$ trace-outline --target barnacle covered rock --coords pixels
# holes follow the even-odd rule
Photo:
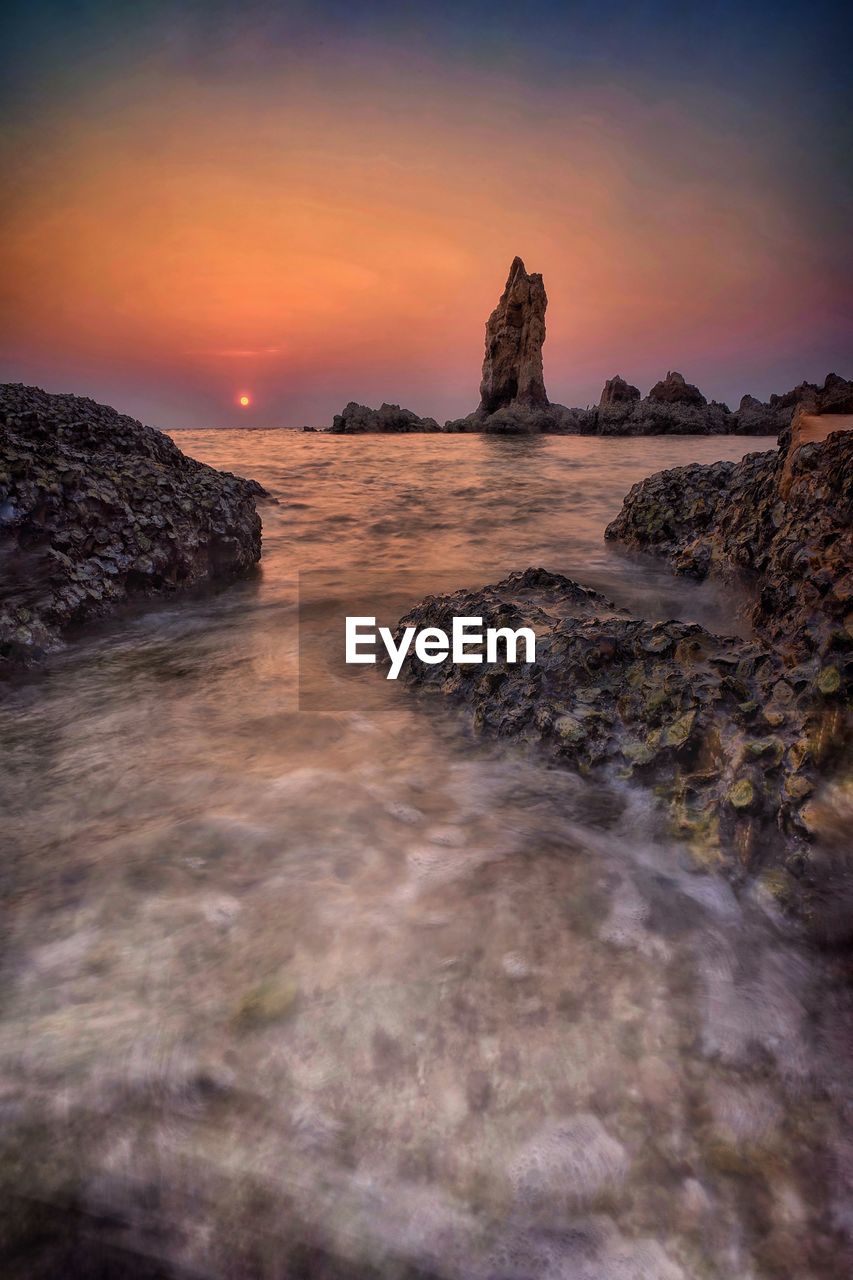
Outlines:
[[[248,571],[261,557],[261,524],[254,501],[265,493],[259,484],[211,468],[188,457],[165,435],[96,402],[71,395],[51,395],[37,388],[9,383],[0,387],[0,671],[27,662],[56,647],[68,626],[109,613],[132,598],[175,591],[208,580],[227,578]]]

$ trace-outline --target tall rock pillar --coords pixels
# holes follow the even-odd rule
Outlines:
[[[506,406],[515,405],[530,409],[549,405],[543,378],[542,348],[545,337],[545,314],[547,299],[541,273],[528,274],[520,257],[514,257],[504,292],[486,324],[485,353],[480,390],[481,400],[478,413],[488,415]]]

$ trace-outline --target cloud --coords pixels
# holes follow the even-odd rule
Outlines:
[[[257,348],[206,348],[188,349],[183,353],[188,356],[222,358],[228,359],[261,358],[280,355],[284,348],[277,346],[269,346]]]

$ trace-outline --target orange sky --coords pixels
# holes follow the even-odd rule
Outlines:
[[[693,106],[602,84],[537,88],[503,79],[500,93],[488,70],[445,70],[413,55],[403,66],[372,50],[356,64],[332,56],[301,71],[212,82],[173,68],[91,87],[33,151],[26,131],[11,140],[18,168],[5,219],[3,375],[103,397],[125,395],[120,406],[163,425],[244,422],[296,425],[326,422],[346,400],[394,400],[439,418],[468,411],[476,403],[484,324],[516,252],[544,276],[549,297],[546,381],[551,399],[586,404],[616,371],[646,388],[669,368],[679,368],[712,395],[771,390],[763,364],[799,344],[804,317],[821,315],[824,287],[782,192],[747,144],[704,123],[700,94]],[[800,376],[824,376],[804,354]],[[233,403],[243,389],[253,396],[249,412]]]

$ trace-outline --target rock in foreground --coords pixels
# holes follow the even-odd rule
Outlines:
[[[481,617],[486,627],[532,627],[537,633],[537,663],[480,666],[428,665],[411,656],[402,672],[408,682],[445,695],[469,708],[476,729],[544,746],[558,760],[584,773],[600,772],[654,787],[674,832],[686,838],[699,865],[723,865],[735,879],[763,869],[775,894],[805,906],[815,879],[809,848],[816,819],[810,801],[819,773],[838,746],[838,690],[824,688],[815,662],[792,668],[762,645],[713,635],[699,625],[677,622],[651,623],[634,619],[570,579],[539,569],[529,569],[481,590],[428,598],[401,620],[400,626],[451,628],[453,616]]]
[[[0,669],[35,658],[58,645],[62,633],[74,624],[109,613],[131,599],[179,590],[207,580],[226,579],[249,570],[261,557],[261,523],[254,500],[264,492],[258,484],[211,468],[185,456],[167,436],[92,400],[69,395],[52,395],[35,388],[9,383],[0,388]]]

